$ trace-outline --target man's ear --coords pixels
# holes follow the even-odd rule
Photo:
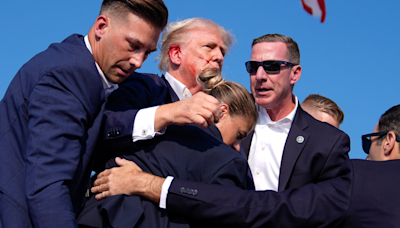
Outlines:
[[[171,45],[170,49],[169,47],[169,52],[168,52],[171,62],[178,66],[181,65],[182,53],[179,45]]]
[[[393,131],[389,131],[385,138],[382,142],[382,146],[384,154],[385,157],[389,157],[393,156],[392,153],[395,147],[396,143],[396,136],[394,132]]]
[[[94,26],[94,30],[96,38],[96,40],[102,39],[101,38],[106,32],[110,25],[110,20],[107,16],[103,15],[99,15],[101,16],[98,16],[95,22]]]
[[[297,66],[293,66],[291,70],[292,70],[291,75],[291,84],[293,85],[300,79],[301,75],[302,69],[300,65],[295,65]]]

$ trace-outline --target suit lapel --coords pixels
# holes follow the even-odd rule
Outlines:
[[[251,131],[250,131],[248,135],[241,143],[241,151],[243,151],[247,158],[248,160],[252,139],[254,134],[254,130],[253,130]]]
[[[282,158],[279,178],[279,182],[278,191],[282,191],[285,190],[290,178],[296,162],[303,149],[306,144],[309,137],[309,134],[303,131],[308,127],[308,123],[304,115],[306,115],[299,105],[286,141],[284,149]]]
[[[180,100],[179,99],[178,97],[172,88],[169,83],[166,79],[164,75],[162,75],[162,78],[165,82],[168,88],[170,97],[169,103],[172,103]]]

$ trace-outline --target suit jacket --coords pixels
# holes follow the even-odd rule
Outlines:
[[[347,134],[332,126],[326,123],[323,123],[313,118],[298,105],[298,108],[286,141],[282,158],[280,171],[278,191],[282,191],[286,189],[300,187],[310,183],[315,183],[337,177],[343,168],[343,165],[348,158],[348,153],[350,149],[350,140]],[[251,132],[241,145],[248,157],[254,132]]]
[[[400,184],[400,178],[398,174],[400,169],[400,160],[396,160],[384,162],[378,162],[362,160],[347,160],[350,168],[346,170],[338,177],[315,184],[310,184],[297,189],[291,189],[280,192],[268,191],[261,191],[257,192],[242,190],[238,188],[204,184],[174,179],[168,193],[167,204],[167,211],[173,213],[179,213],[190,218],[199,219],[217,224],[221,227],[291,227],[321,227],[366,228],[387,227],[396,228],[400,227],[400,199],[397,195]],[[198,191],[196,196],[181,193],[179,188],[190,188]]]
[[[105,96],[101,78],[95,65],[94,58],[85,45],[83,37],[75,34],[69,37],[62,42],[50,45],[48,49],[32,58],[18,72],[7,89],[6,93],[0,104],[0,220],[3,227],[38,227],[71,227],[76,226],[75,216],[81,209],[85,192],[93,161],[92,154],[98,136],[105,100]]]
[[[119,89],[115,91],[110,95],[106,106],[104,122],[102,128],[103,131],[102,136],[103,140],[112,140],[112,142],[105,142],[106,145],[119,146],[120,141],[132,141],[132,130],[135,116],[140,109],[146,108],[178,101],[179,99],[165,78],[154,74],[144,74],[135,72],[120,84]],[[124,145],[120,148],[128,147],[134,145]],[[117,141],[114,139],[121,139],[125,140]]]
[[[207,129],[207,132],[194,125],[188,125],[186,126],[169,126],[165,134],[154,138],[150,140],[140,141],[137,146],[141,149],[135,150],[120,151],[120,157],[133,161],[141,167],[144,171],[149,172],[162,177],[172,176],[184,179],[213,184],[218,184],[228,186],[236,186],[246,190],[248,165],[246,159],[222,142],[222,138],[215,126],[211,126],[212,129]],[[117,195],[98,202],[94,197],[88,201],[78,220],[79,225],[86,225],[92,227],[163,227],[189,227],[189,223],[186,219],[166,213],[164,209],[159,209],[158,205],[136,196]],[[113,158],[106,163],[106,169],[117,166]],[[193,195],[198,194],[192,189],[181,189],[180,191]],[[212,131],[218,132],[218,139],[211,136]]]
[[[105,140],[102,145],[102,150],[95,154],[107,161],[104,168],[116,167],[114,157],[119,156],[135,162],[145,171],[162,177],[171,176],[202,182],[232,186],[238,186],[243,189],[247,187],[248,181],[247,171],[248,167],[246,159],[231,148],[222,142],[222,137],[219,131],[214,125],[204,130],[200,129],[196,124],[184,126],[169,126],[165,134],[149,140],[145,140],[132,143],[131,130],[126,138],[130,143],[121,145],[122,140],[117,137],[113,140]],[[179,217],[169,215],[163,210],[159,209],[158,205],[137,196],[130,196],[118,195],[99,201],[92,198],[87,202],[83,211],[78,220],[79,224],[94,227],[188,227],[188,221]],[[155,75],[134,73],[110,97],[107,107],[110,110],[107,121],[119,124],[124,122],[124,119],[117,122],[109,121],[117,116],[123,116],[125,112],[136,113],[138,109],[170,102],[177,99],[176,95],[172,90],[167,81]],[[107,147],[110,143],[114,148],[112,153],[103,149]],[[188,194],[197,194],[190,189],[182,189]],[[127,115],[128,123],[132,124],[132,115]],[[110,112],[123,111],[120,113],[112,113]],[[126,131],[120,126],[122,132]]]

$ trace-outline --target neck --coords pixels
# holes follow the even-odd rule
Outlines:
[[[169,74],[186,86],[191,93],[193,95],[200,91],[201,91],[202,87],[194,78],[187,74],[183,74],[178,70],[171,70],[171,68],[168,72]]]
[[[295,108],[296,107],[294,95],[291,95],[289,99],[286,99],[275,107],[271,107],[266,108],[266,110],[271,120],[276,122],[284,118],[292,112]]]
[[[95,46],[96,42],[96,39],[94,31],[94,24],[93,27],[89,30],[88,34],[88,38],[92,51],[93,56],[96,62],[98,62],[96,57],[97,51],[97,47]]]

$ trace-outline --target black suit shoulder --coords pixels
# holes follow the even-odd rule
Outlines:
[[[169,103],[170,98],[167,84],[160,76],[153,74],[149,74],[137,73],[135,72],[127,78],[124,82],[119,85],[119,88],[110,95],[106,106],[106,110],[115,111],[119,111],[136,110],[164,104]]]
[[[353,167],[352,188],[352,192],[350,206],[342,227],[365,227],[369,228],[380,227],[400,227],[400,199],[397,197],[400,186],[400,178],[399,174],[400,160],[382,161],[352,160],[351,161]]]

